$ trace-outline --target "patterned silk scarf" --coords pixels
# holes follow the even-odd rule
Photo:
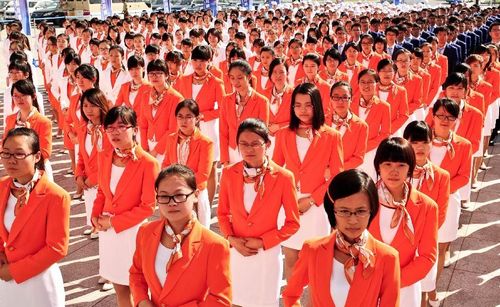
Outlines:
[[[366,280],[374,271],[375,258],[374,254],[371,250],[366,247],[368,236],[368,230],[365,229],[360,237],[352,244],[346,241],[343,235],[340,231],[336,230],[336,240],[335,242],[337,249],[351,257],[344,264],[344,272],[349,284],[352,284],[356,267],[356,266],[360,260],[363,265],[363,276]]]
[[[167,261],[166,269],[167,273],[173,264],[177,261],[183,257],[181,246],[182,242],[189,234],[193,228],[196,220],[195,214],[193,214],[190,220],[186,224],[183,229],[179,234],[175,234],[174,230],[172,228],[167,219],[165,222],[165,230],[175,244],[174,250],[168,262]]]

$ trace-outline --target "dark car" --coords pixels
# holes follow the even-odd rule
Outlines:
[[[61,26],[63,22],[66,15],[65,11],[61,9],[60,1],[56,0],[43,0],[41,1],[37,1],[35,6],[33,8],[31,15],[32,19],[37,23],[44,21],[50,22],[56,25]]]

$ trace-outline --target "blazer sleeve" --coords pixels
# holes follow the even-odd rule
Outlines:
[[[406,90],[403,88],[399,89],[397,89],[401,91],[398,96],[399,96],[400,101],[399,102],[398,114],[396,118],[396,119],[391,122],[391,131],[394,132],[396,131],[403,126],[403,125],[407,120],[409,118],[409,114],[408,99]]]
[[[279,229],[274,229],[265,233],[260,237],[263,241],[263,245],[266,250],[275,246],[287,239],[292,235],[297,232],[300,226],[299,223],[299,215],[297,198],[295,185],[293,176],[290,172],[290,175],[285,177],[281,185],[283,190],[281,201],[285,214],[285,221],[283,226]]]
[[[212,170],[214,159],[214,144],[211,142],[203,142],[201,145],[200,157],[198,161],[198,170],[195,175],[196,181],[199,186],[202,183],[207,182],[209,177]]]
[[[400,289],[401,285],[400,276],[400,268],[399,257],[393,254],[389,254],[388,256],[384,257],[384,272],[382,280],[380,296],[380,306],[391,306],[398,307],[400,299]]]
[[[455,161],[460,164],[457,174],[452,178],[450,178],[450,194],[454,193],[459,189],[467,184],[470,178],[471,173],[472,161],[472,149],[471,145],[467,144],[467,149],[461,161]]]
[[[145,167],[142,180],[142,187],[141,202],[130,210],[111,217],[111,223],[117,234],[118,233],[136,225],[154,213],[155,199],[155,192],[154,183],[159,171],[159,166],[156,160],[148,163]]]
[[[39,139],[40,137],[40,146],[42,155],[44,159],[49,159],[51,155],[52,149],[52,122],[49,120],[45,121],[44,121],[41,127],[40,132]]]
[[[390,105],[387,106],[387,111],[386,111],[381,114],[382,118],[378,135],[375,139],[368,140],[368,148],[371,149],[377,148],[380,143],[385,139],[390,136],[391,127],[390,114]]]
[[[358,140],[356,141],[356,145],[355,150],[352,156],[347,158],[344,162],[344,169],[347,170],[356,168],[362,164],[367,150],[368,134],[368,129],[367,125],[363,123],[360,127],[359,135],[358,136]]]
[[[116,106],[120,106],[124,104],[124,95],[125,87],[123,83],[122,86],[121,86],[117,97],[114,105]],[[139,114],[136,115],[139,116]]]
[[[259,116],[262,121],[267,125],[265,126],[269,126],[270,117],[270,113],[269,103],[267,98],[264,98],[261,102],[260,107],[259,105],[260,111],[259,109],[260,116]]]
[[[133,298],[134,306],[137,306],[141,301],[150,299],[148,292],[148,285],[142,269],[142,243],[144,235],[145,226],[141,226],[136,237],[136,247],[133,258],[132,264],[129,270],[129,278],[130,290]]]
[[[283,144],[283,141],[282,141],[285,136],[284,132],[282,132],[278,131],[275,138],[275,143],[273,155],[272,160],[277,164],[281,166],[284,166],[285,161],[285,157],[282,148]],[[283,128],[286,129],[288,128]]]
[[[203,120],[205,121],[209,121],[215,119],[219,117],[219,109],[220,103],[221,103],[224,96],[224,93],[223,86],[222,82],[216,81],[215,84],[215,93],[216,101],[219,106],[215,110],[215,103],[213,107],[213,109],[209,110],[203,112]]]
[[[39,274],[67,255],[69,239],[69,228],[70,198],[68,193],[64,192],[60,192],[60,194],[52,197],[51,203],[47,208],[47,230],[45,236],[45,246],[34,254],[15,262],[9,263],[9,270],[14,280],[18,283],[25,281]]]
[[[425,277],[436,261],[437,257],[437,226],[438,222],[437,217],[437,206],[431,199],[427,203],[428,208],[427,208],[425,216],[420,217],[425,219],[424,225],[422,227],[422,235],[419,242],[416,242],[418,245],[417,249],[419,254],[407,265],[401,269],[401,287],[405,287],[411,285]]]
[[[96,197],[93,204],[92,212],[91,216],[94,217],[98,217],[102,214],[105,203],[105,199],[106,197],[103,192],[101,188],[102,184],[103,184],[101,180],[98,180],[98,188]]]
[[[145,151],[149,151],[150,150],[148,144],[148,125],[149,125],[146,114],[146,109],[145,105],[141,105],[141,116],[139,116],[139,124],[140,136],[141,146]],[[140,104],[141,103],[145,103],[147,102],[143,102],[141,98]]]
[[[219,200],[217,214],[218,218],[219,226],[221,232],[225,238],[234,235],[234,232],[232,226],[232,216],[230,212],[230,207],[229,198],[230,188],[228,185],[231,180],[230,176],[227,174],[228,170],[223,170],[220,182]]]
[[[450,193],[450,176],[448,172],[444,171],[441,179],[439,188],[438,195],[436,202],[438,206],[438,229],[441,227],[445,220],[446,215],[447,211]]]
[[[219,112],[220,119],[219,123],[220,145],[220,162],[222,163],[229,162],[229,129],[227,116],[226,111],[226,107],[228,102],[228,98],[226,96],[220,105],[220,114]]]
[[[297,262],[294,266],[292,274],[288,281],[287,285],[282,294],[283,301],[284,307],[301,307],[300,299],[302,295],[304,287],[309,284],[309,266],[308,266],[310,254],[310,248],[308,243],[306,242],[303,246],[299,253]]]
[[[82,153],[82,150],[86,150],[81,146],[85,146],[84,144],[80,145],[79,143],[78,158],[77,163],[75,171],[75,179],[78,177],[82,176],[86,176],[85,173],[85,165]]]

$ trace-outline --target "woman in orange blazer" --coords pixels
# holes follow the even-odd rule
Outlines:
[[[399,137],[392,137],[383,141],[378,147],[374,162],[379,180],[377,184],[380,205],[379,210],[369,227],[370,233],[377,239],[393,247],[398,250],[401,269],[401,281],[400,302],[401,306],[421,307],[421,287],[420,282],[430,271],[437,259],[437,239],[438,211],[436,203],[429,197],[420,192],[407,181],[412,177],[416,162],[414,150],[408,141]]]
[[[66,255],[68,250],[69,234],[70,197],[67,192],[49,180],[43,170],[43,156],[38,136],[34,130],[27,128],[16,128],[9,131],[3,140],[0,155],[4,168],[8,176],[0,179],[0,296],[1,304],[7,306],[51,306],[62,307],[65,303],[64,287],[61,273],[56,263]]]
[[[269,73],[270,65],[275,57],[275,53],[273,48],[269,46],[265,46],[260,49],[260,57],[261,63],[258,69],[254,70],[253,74],[256,78],[256,82],[255,87],[256,91],[263,95],[271,89],[272,83],[270,79]]]
[[[301,223],[299,231],[282,244],[285,257],[285,276],[289,278],[303,244],[305,240],[320,236],[324,236],[331,232],[322,203],[324,194],[332,177],[343,170],[343,155],[341,135],[334,129],[325,125],[325,118],[322,107],[321,96],[316,86],[310,83],[305,83],[296,87],[292,95],[291,110],[291,117],[289,127],[281,130],[277,134],[273,159],[278,165],[285,166],[294,174],[298,196],[298,208],[301,215]]]
[[[130,272],[130,286],[135,306],[231,306],[231,284],[229,268],[229,243],[217,234],[202,226],[193,215],[194,206],[198,195],[196,177],[192,170],[183,165],[174,164],[160,172],[155,182],[156,198],[159,205],[160,219],[144,225],[139,230],[136,241],[136,247]]]
[[[288,84],[295,85],[299,79],[304,78],[305,74],[303,66],[302,54],[303,50],[303,41],[299,39],[292,38],[288,44],[289,55],[286,60],[288,67]]]
[[[339,65],[342,61],[340,54],[336,48],[329,48],[325,53],[322,60],[324,65],[324,69],[320,70],[319,74],[320,78],[326,81],[330,86],[337,82],[342,81],[349,82],[349,78],[347,73],[343,72],[338,69]]]
[[[226,168],[222,174],[219,197],[218,214],[219,227],[222,233],[229,241],[231,245],[230,252],[230,266],[233,295],[233,304],[240,306],[278,306],[279,302],[280,283],[282,276],[282,264],[280,243],[295,233],[299,228],[299,215],[293,174],[272,161],[265,155],[266,149],[269,145],[269,136],[266,123],[258,119],[251,118],[245,120],[240,124],[236,138],[243,160]],[[285,214],[284,223],[278,223],[279,210],[284,210]]]
[[[423,61],[423,51],[419,48],[414,48],[411,52],[409,69],[412,73],[417,75],[421,77],[422,81],[422,101],[424,104],[424,109],[430,103],[429,100],[433,97],[429,97],[431,82],[431,76],[429,72],[421,66]],[[423,121],[423,118],[419,119]],[[425,116],[425,112],[423,115]]]
[[[230,66],[231,63],[237,60],[242,60],[246,61],[246,58],[245,51],[241,49],[236,47],[232,49],[229,53],[227,63],[224,63],[224,67],[226,67],[224,73],[224,85],[225,93],[230,94],[228,93],[232,93],[236,90],[235,89],[232,84],[229,74],[229,70]],[[254,75],[252,70],[252,74],[250,76],[250,80],[251,87],[255,89],[257,83],[257,79],[255,75]]]
[[[379,210],[377,189],[369,176],[361,171],[352,169],[338,174],[331,182],[324,197],[325,209],[328,215],[331,227],[335,229],[332,234],[322,238],[306,241],[299,255],[299,259],[283,293],[284,307],[301,306],[300,299],[304,286],[308,286],[310,299],[313,306],[331,307],[336,306],[399,306],[400,268],[398,253],[395,249],[377,240],[366,230]],[[355,215],[354,221],[350,218]]]
[[[364,69],[371,69],[376,70],[379,62],[382,60],[382,56],[377,53],[373,50],[374,38],[369,34],[362,34],[359,41],[360,49],[357,57],[357,61],[362,65]]]
[[[347,73],[349,82],[353,90],[353,94],[357,95],[359,89],[358,82],[359,78],[358,77],[359,73],[363,70],[362,64],[357,61],[358,53],[359,55],[359,50],[355,43],[349,42],[344,46],[343,52],[345,53],[346,59],[339,65],[338,69],[342,72]]]
[[[236,60],[231,63],[229,70],[229,74],[232,84],[235,89],[234,93],[225,96],[220,106],[220,121],[219,125],[220,143],[220,162],[226,165],[230,163],[235,163],[241,160],[240,152],[238,152],[236,139],[237,129],[241,122],[247,118],[259,118],[267,124],[269,123],[269,104],[266,98],[251,88],[250,81],[252,71],[250,66],[245,60]]]
[[[333,84],[331,92],[330,101],[333,114],[331,117],[326,119],[326,123],[336,129],[342,135],[344,170],[353,169],[359,167],[363,162],[367,147],[368,135],[368,125],[350,110],[352,99],[352,89],[348,83],[343,81]]]
[[[379,77],[379,81],[377,85],[377,95],[382,101],[386,101],[391,107],[391,133],[395,136],[401,136],[404,128],[403,126],[408,120],[409,116],[408,105],[408,101],[406,89],[402,86],[396,85],[393,80],[395,75],[394,62],[388,58],[380,61],[377,67],[377,73]]]
[[[210,228],[211,216],[209,195],[207,189],[207,184],[210,175],[213,171],[212,169],[214,162],[214,145],[211,139],[202,133],[198,127],[200,119],[200,112],[197,103],[191,99],[187,99],[178,104],[175,111],[177,122],[179,129],[178,131],[167,136],[156,146],[156,151],[164,154],[165,157],[162,164],[162,168],[177,163],[187,166],[195,172],[199,195],[198,196],[197,215],[198,219],[203,226]]]
[[[93,225],[99,233],[99,275],[112,282],[116,293],[118,306],[131,306],[131,299],[128,270],[132,263],[136,234],[141,224],[154,213],[154,182],[159,170],[159,166],[156,160],[142,149],[135,140],[138,131],[137,124],[137,118],[133,110],[124,106],[111,108],[104,119],[104,128],[114,150],[103,151],[99,157],[98,193],[93,206],[91,221]]]
[[[220,62],[218,65],[220,70],[222,71],[223,75],[224,88],[226,93],[232,93],[232,87],[229,80],[229,76],[228,74],[230,62],[230,51],[237,47],[237,44],[234,42],[228,42],[225,49],[225,56],[226,54],[225,60]]]
[[[145,64],[143,59],[133,54],[127,61],[127,67],[128,71],[131,81],[124,83],[121,87],[115,102],[115,106],[125,105],[126,106],[133,109],[139,117],[142,115],[141,110],[141,96],[145,95],[150,86],[147,81],[143,79],[144,69]]]
[[[194,48],[191,57],[194,73],[186,76],[181,77],[178,83],[180,94],[187,99],[191,98],[197,101],[200,111],[200,116],[199,127],[202,133],[208,137],[214,143],[214,153],[213,160],[214,164],[208,180],[208,194],[209,200],[211,203],[215,195],[216,183],[216,174],[215,161],[219,161],[220,157],[219,132],[219,107],[223,100],[225,94],[223,81],[216,77],[208,70],[209,62],[212,56],[212,52],[209,46],[200,45]]]
[[[441,84],[445,81],[442,79],[442,75],[441,66],[438,65],[432,57],[432,47],[430,43],[425,42],[420,46],[423,55],[423,59],[421,63],[421,67],[426,70],[430,74],[431,78],[430,85],[427,97],[427,101],[424,101],[428,107],[430,105],[437,99],[437,96],[440,90]]]
[[[320,92],[323,111],[325,117],[329,117],[331,115],[330,104],[329,106],[330,89],[331,85],[324,80],[319,77],[319,68],[321,63],[321,59],[317,54],[309,53],[303,57],[303,64],[305,76],[297,80],[295,86],[305,83],[309,83],[314,84],[319,91]]]
[[[393,59],[396,64],[396,73],[394,77],[394,82],[398,85],[402,86],[407,90],[408,110],[411,121],[416,120],[423,120],[425,116],[423,88],[423,82],[421,76],[410,71],[410,64],[411,52],[403,48],[404,49],[397,50],[393,55]]]
[[[163,157],[158,153],[154,151],[156,144],[166,135],[177,130],[175,116],[175,108],[179,102],[183,100],[182,95],[170,86],[167,81],[168,72],[168,68],[163,60],[157,59],[149,63],[147,68],[148,76],[151,85],[140,99],[142,116],[139,116],[140,137],[141,145],[144,150],[148,151],[161,163]]]
[[[8,131],[17,127],[25,127],[33,129],[37,134],[39,136],[41,148],[41,152],[44,159],[44,167],[47,176],[50,181],[53,181],[53,177],[52,168],[49,160],[52,152],[52,122],[46,117],[40,114],[38,110],[39,108],[36,95],[36,90],[33,84],[28,80],[20,80],[12,85],[11,91],[12,99],[19,111],[6,117],[6,124],[4,132],[4,139]]]
[[[75,172],[75,180],[78,187],[84,192],[85,208],[87,220],[87,226],[92,227],[91,216],[93,204],[97,194],[98,158],[99,153],[106,150],[111,150],[111,146],[108,139],[105,135],[103,125],[104,119],[109,109],[109,103],[105,95],[101,90],[92,88],[84,92],[81,98],[80,111],[84,123],[77,129],[78,147],[78,155],[77,166]],[[96,239],[99,235],[91,229],[86,229],[82,234],[89,235],[91,239]]]
[[[450,178],[449,173],[433,163],[429,159],[433,138],[431,128],[423,121],[413,121],[404,129],[404,138],[409,141],[414,150],[416,158],[416,164],[411,181],[412,186],[432,199],[437,203],[438,209],[438,259],[425,278],[421,280],[422,302],[426,304],[429,300],[431,306],[438,305],[437,299],[436,284],[443,267],[447,243],[440,243],[440,232],[446,216],[450,193]]]
[[[391,106],[386,102],[376,96],[376,85],[379,80],[378,76],[372,69],[360,71],[359,77],[359,94],[354,96],[353,102],[351,106],[351,111],[368,124],[368,136],[367,147],[363,163],[359,168],[376,180],[376,173],[373,163],[375,155],[376,149],[381,141],[390,135],[391,127]]]

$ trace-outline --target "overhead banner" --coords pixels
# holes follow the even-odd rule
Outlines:
[[[209,9],[210,9],[212,13],[213,16],[216,16],[217,12],[218,0],[208,0],[209,4],[208,10]]]
[[[242,7],[247,9],[248,10],[253,9],[253,0],[241,0],[240,3]]]
[[[21,21],[23,29],[22,30],[24,34],[28,36],[31,35],[31,19],[29,11],[28,1],[26,0],[14,0],[14,7],[15,13],[19,21],[20,20]]]
[[[163,0],[164,10],[165,13],[170,13],[171,11],[171,4],[170,0]]]
[[[101,0],[101,18],[103,21],[107,17],[112,15],[112,11],[111,0]]]

